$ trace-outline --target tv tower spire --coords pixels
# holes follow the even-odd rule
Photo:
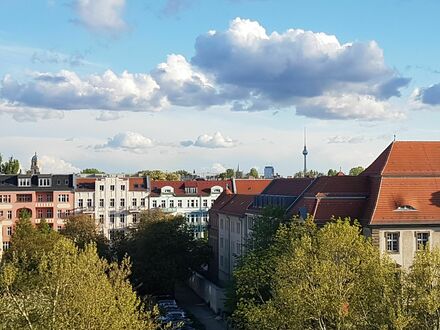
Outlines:
[[[302,153],[304,157],[304,177],[306,177],[307,171],[307,159],[308,151],[306,145],[306,129],[304,126],[304,148]]]

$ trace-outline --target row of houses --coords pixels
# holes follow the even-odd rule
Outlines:
[[[185,216],[189,225],[194,228],[195,237],[199,238],[206,237],[209,215],[208,211],[215,201],[226,189],[231,192],[236,192],[237,187],[241,187],[246,180],[238,180],[200,181],[196,180],[184,181],[157,181],[151,180],[147,177],[134,177],[123,175],[76,175],[72,174],[60,175],[43,174],[39,173],[36,154],[31,160],[31,170],[25,174],[11,175],[0,175],[0,248],[4,250],[8,249],[15,224],[24,211],[30,216],[32,223],[37,224],[44,218],[54,230],[61,230],[67,218],[73,215],[82,214],[88,215],[96,220],[99,230],[111,239],[116,232],[125,230],[139,221],[140,213],[145,210],[156,209],[175,215],[179,214]]]
[[[225,283],[231,279],[236,260],[244,251],[244,244],[251,233],[253,220],[259,216],[266,206],[275,206],[283,208],[287,216],[305,218],[310,214],[318,225],[323,225],[335,217],[358,219],[365,235],[372,238],[373,243],[403,267],[409,267],[417,250],[429,243],[430,247],[440,246],[440,142],[419,142],[395,141],[390,144],[364,172],[358,176],[347,176],[342,173],[331,177],[325,176],[316,178],[288,179],[277,179],[265,182],[249,182],[250,189],[233,192],[226,190],[216,201],[210,211],[209,243],[214,250],[214,257],[209,267],[209,275],[216,282]]]

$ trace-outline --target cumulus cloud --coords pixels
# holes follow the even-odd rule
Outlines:
[[[419,88],[414,91],[412,95],[412,100],[417,103],[419,103],[420,107],[424,106],[430,108],[434,107],[435,108],[440,108],[440,94],[440,83],[438,83],[424,88]]]
[[[70,163],[64,160],[53,157],[46,155],[44,155],[39,157],[39,163],[41,172],[45,173],[58,174],[75,173],[79,173],[81,170]]]
[[[125,0],[74,0],[72,4],[78,18],[75,21],[81,24],[91,31],[103,33],[116,33],[126,28],[126,23],[122,17],[125,6]]]
[[[235,111],[274,111],[284,108],[294,108],[299,115],[324,119],[345,119],[378,120],[403,118],[404,114],[391,105],[390,97],[400,97],[400,89],[408,85],[409,79],[403,77],[385,64],[383,52],[376,42],[357,42],[341,44],[336,36],[297,29],[291,29],[281,33],[275,32],[269,33],[258,22],[236,17],[231,23],[228,30],[222,32],[212,31],[198,37],[195,44],[195,56],[190,60],[179,54],[172,54],[149,73],[130,73],[125,71],[121,74],[108,70],[101,75],[95,74],[80,78],[75,72],[65,70],[57,73],[35,73],[27,82],[20,82],[7,75],[1,83],[0,96],[13,105],[67,110],[88,109],[127,111],[159,111],[171,106],[192,107],[203,109],[216,105],[226,105]],[[426,92],[427,100],[436,100]]]
[[[187,141],[181,141],[181,145],[186,147],[191,146],[206,148],[230,148],[236,146],[237,142],[232,139],[228,137],[224,137],[220,132],[217,132],[212,135],[206,134],[201,135],[194,141],[189,140]]]
[[[155,144],[153,140],[142,135],[138,133],[127,131],[129,132],[121,132],[110,138],[108,140],[105,144],[95,146],[95,150],[106,149],[115,149],[133,152],[138,153],[146,150],[155,146]]]

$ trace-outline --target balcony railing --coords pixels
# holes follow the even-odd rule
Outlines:
[[[54,207],[54,203],[52,202],[37,202],[35,206],[38,208],[39,207]]]

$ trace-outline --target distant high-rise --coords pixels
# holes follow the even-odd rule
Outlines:
[[[265,166],[264,171],[264,178],[267,179],[273,179],[275,174],[274,169],[274,167],[272,166]]]

